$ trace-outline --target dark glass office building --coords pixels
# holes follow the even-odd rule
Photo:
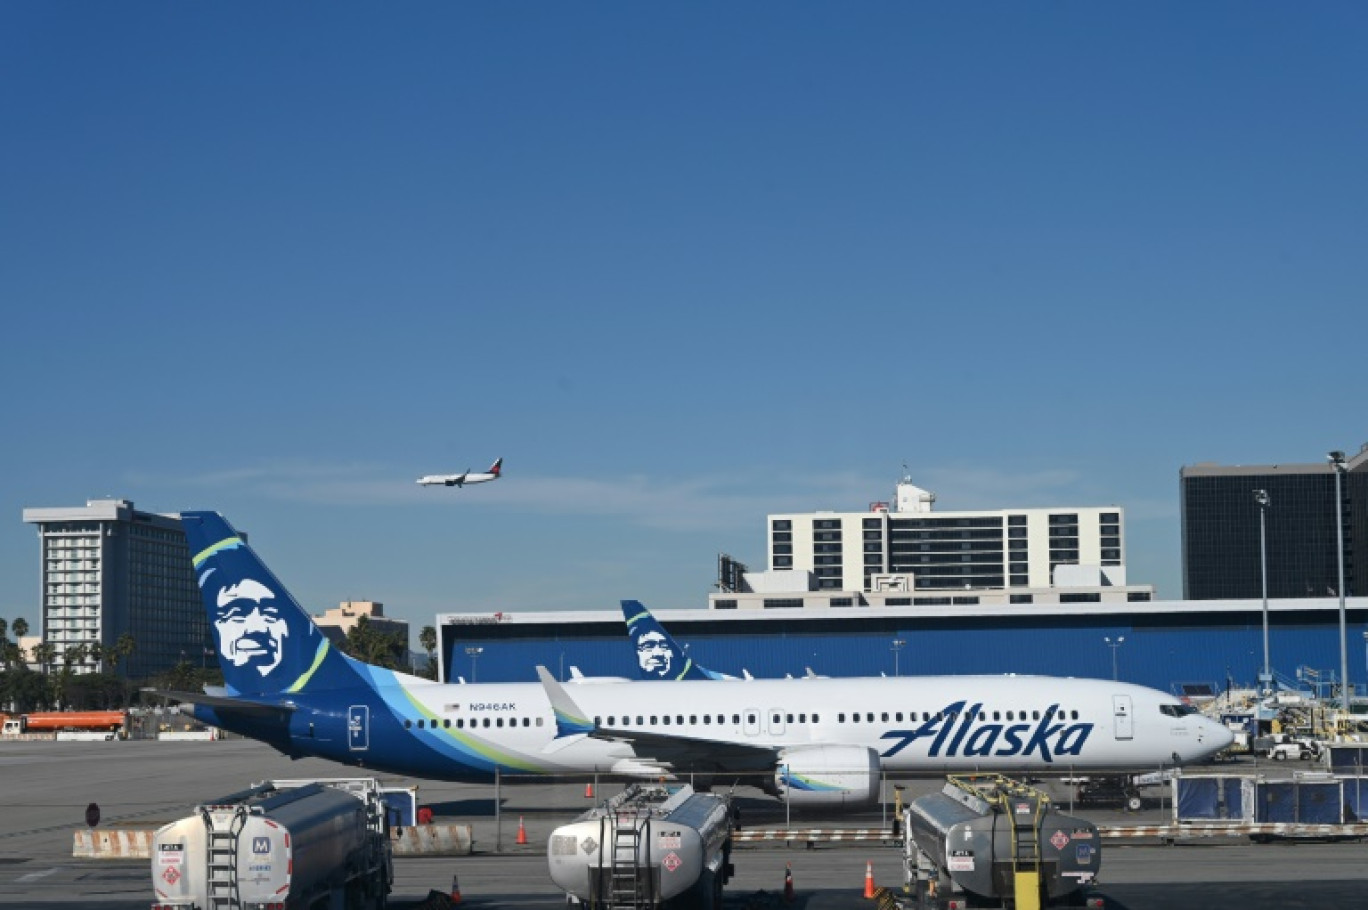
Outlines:
[[[1368,445],[1346,460],[1340,480],[1341,502],[1338,513],[1335,504],[1335,471],[1329,463],[1243,466],[1196,465],[1182,468],[1180,475],[1183,586],[1185,600],[1259,599],[1261,595],[1260,505],[1255,491],[1265,491],[1268,501],[1265,512],[1268,597],[1278,599],[1335,596],[1338,592],[1336,517],[1342,522],[1346,596],[1368,592],[1368,450]]]

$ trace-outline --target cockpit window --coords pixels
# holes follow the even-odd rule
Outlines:
[[[1161,711],[1164,715],[1179,718],[1198,713],[1198,709],[1189,705],[1179,704],[1164,704],[1159,706]]]

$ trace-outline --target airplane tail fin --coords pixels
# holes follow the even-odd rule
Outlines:
[[[641,602],[633,600],[623,600],[621,604],[629,636],[635,648],[640,678],[653,680],[668,679],[723,679],[728,677],[697,665]]]
[[[277,696],[301,691],[308,684],[312,689],[329,688],[356,682],[345,657],[338,652],[275,576],[265,566],[238,532],[217,512],[185,512],[180,514],[197,580],[215,640],[219,661],[229,693],[254,696]]]
[[[487,472],[498,478],[501,474],[501,469],[503,458],[499,457],[491,466]]]

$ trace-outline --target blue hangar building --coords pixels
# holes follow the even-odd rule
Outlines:
[[[1175,693],[1255,685],[1263,662],[1263,605],[1261,600],[1156,601],[1125,603],[813,607],[765,610],[691,609],[656,611],[656,615],[697,664],[725,673],[761,677],[801,676],[809,671],[828,676],[1026,674],[1119,679]],[[587,676],[637,676],[636,658],[620,610],[438,614],[441,675],[447,681],[535,681],[539,663],[564,680],[576,669]],[[1336,597],[1269,600],[1270,661],[1276,677],[1284,685],[1330,694],[1339,679],[1339,602]],[[1368,597],[1346,598],[1350,685],[1361,694],[1368,679]]]

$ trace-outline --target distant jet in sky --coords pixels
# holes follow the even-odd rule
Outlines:
[[[460,487],[464,485],[487,482],[498,479],[501,475],[502,458],[500,456],[485,473],[473,473],[469,471],[459,474],[435,475],[426,475],[417,480],[418,485],[440,485]]]

